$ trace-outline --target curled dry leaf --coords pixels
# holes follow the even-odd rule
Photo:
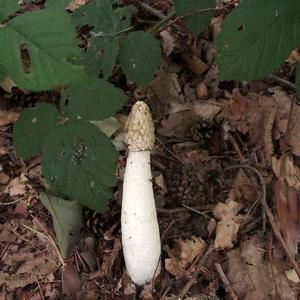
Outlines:
[[[189,275],[187,269],[194,259],[204,251],[205,247],[205,242],[200,238],[192,236],[190,240],[177,239],[175,242],[174,247],[170,249],[166,249],[170,258],[165,259],[165,267],[168,272],[173,275],[178,279],[179,278],[185,277]],[[188,270],[191,272],[194,270]]]
[[[217,115],[222,109],[222,106],[212,101],[206,101],[204,102],[196,102],[193,108],[194,111],[196,116],[197,116],[203,120],[208,121],[213,121]]]
[[[246,102],[244,97],[239,95],[235,95],[231,98],[229,110],[232,115],[233,120],[237,121],[241,120],[244,115],[246,108]]]
[[[5,189],[5,193],[9,194],[11,197],[19,195],[22,195],[26,193],[26,186],[24,182],[20,177],[17,177],[13,179]]]
[[[165,55],[168,56],[173,52],[175,45],[175,40],[174,38],[167,29],[160,31],[160,35],[162,43],[162,48]]]
[[[8,111],[0,110],[0,126],[5,126],[12,123],[15,123],[17,119],[18,119],[19,113],[14,111]]]
[[[294,164],[294,160],[291,156],[287,156],[285,160],[285,178],[289,186],[299,191],[300,189],[300,169]],[[279,177],[280,171],[280,159],[273,158],[272,161],[272,166],[273,170],[277,177]]]
[[[279,178],[274,186],[276,210],[278,219],[279,227],[290,253],[294,256],[298,253],[298,245],[299,237],[298,230],[299,232],[298,213],[298,206],[296,190],[292,187],[286,186],[283,178]]]
[[[239,208],[239,204],[234,201],[230,201],[225,204],[220,202],[216,206],[213,211],[214,216],[219,220],[217,224],[216,233],[216,237],[214,243],[214,247],[217,249],[224,249],[233,247],[233,242],[235,239],[240,226],[241,221],[241,217],[237,215]]]

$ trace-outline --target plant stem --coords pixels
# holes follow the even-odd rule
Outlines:
[[[155,33],[156,29],[157,30],[166,23],[172,18],[175,16],[176,12],[177,11],[173,10],[171,12],[158,22],[155,25],[149,29],[147,31],[151,33]]]

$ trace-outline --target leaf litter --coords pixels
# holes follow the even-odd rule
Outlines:
[[[213,63],[215,52],[214,40],[222,17],[218,16],[213,19],[212,25],[195,40],[181,23],[163,29],[159,34],[165,58],[149,90],[137,89],[131,82],[126,83],[126,91],[132,104],[140,97],[150,105],[157,129],[157,142],[153,154],[154,184],[163,246],[162,263],[162,272],[159,279],[148,285],[140,295],[140,299],[178,299],[179,294],[188,299],[230,299],[229,286],[240,299],[299,299],[297,284],[300,279],[279,242],[273,237],[271,225],[267,227],[267,233],[262,234],[261,207],[262,187],[249,170],[235,169],[224,171],[228,167],[242,163],[254,166],[261,174],[268,193],[268,204],[273,208],[277,226],[291,256],[298,262],[299,228],[297,198],[300,186],[300,132],[299,107],[295,105],[290,116],[291,103],[295,99],[290,90],[266,80],[244,83],[216,82],[216,69]],[[116,120],[123,125],[128,113],[126,107],[111,121],[97,125],[107,128],[110,136],[121,152],[118,159],[118,182],[107,211],[100,216],[90,215],[80,234],[80,239],[69,255],[63,267],[54,242],[62,246],[55,238],[53,222],[55,218],[52,210],[52,218],[41,203],[42,180],[38,160],[19,161],[15,155],[11,137],[12,125],[18,117],[20,105],[6,100],[0,111],[0,202],[0,255],[1,259],[0,288],[1,297],[17,296],[21,299],[30,296],[40,299],[39,292],[46,299],[59,299],[63,294],[66,299],[126,299],[134,299],[138,293],[125,273],[120,236],[120,201],[124,168],[124,156],[122,144],[122,129]],[[167,180],[167,172],[170,162],[184,166],[199,184],[205,184],[206,195],[191,207],[183,206],[182,199],[175,199]],[[149,5],[165,13],[170,5],[169,1],[150,0]],[[15,87],[8,80],[1,85],[1,97],[12,92]],[[68,9],[72,11],[87,3],[87,1],[70,1]],[[187,178],[188,183],[178,185],[188,195],[192,193],[187,187],[192,185]],[[215,264],[220,264],[229,285],[224,284],[224,278]],[[212,134],[206,135],[204,128],[212,128]],[[295,58],[289,57],[291,62],[298,61],[296,51]],[[196,131],[191,129],[195,123],[199,124]],[[148,18],[150,12],[143,12]]]

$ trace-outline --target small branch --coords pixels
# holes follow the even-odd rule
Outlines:
[[[137,3],[146,11],[150,13],[160,19],[164,19],[166,16],[162,13],[149,5],[139,0],[136,0]]]
[[[178,296],[178,299],[184,299],[185,296],[194,283],[197,281],[198,276],[200,272],[203,267],[204,262],[208,259],[209,255],[211,254],[214,249],[213,245],[210,245],[205,252],[205,253],[201,259],[200,259],[192,276],[192,277],[187,283],[182,290]]]
[[[231,285],[224,272],[220,264],[219,263],[215,263],[215,267],[219,275],[219,276],[222,281],[232,300],[239,300],[238,297],[235,292],[231,286]]]
[[[262,176],[257,169],[248,165],[234,165],[228,167],[223,171],[225,171],[236,168],[248,169],[255,173],[259,179],[260,183],[262,186],[262,194],[261,198],[262,208],[262,220],[263,226],[262,224],[263,230],[263,232],[265,232],[266,226],[266,209],[267,205],[266,198],[266,188],[264,180]]]
[[[294,84],[289,81],[275,75],[271,74],[272,75],[267,76],[271,79],[289,88],[293,90],[296,90],[296,88],[295,84]]]

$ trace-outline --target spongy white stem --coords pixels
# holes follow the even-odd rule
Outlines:
[[[153,277],[159,266],[161,251],[160,237],[156,211],[152,184],[152,180],[150,164],[150,151],[141,151],[139,152],[129,152],[126,165],[123,188],[122,211],[121,216],[122,238],[123,250],[127,272],[136,284],[142,285],[150,281]]]

